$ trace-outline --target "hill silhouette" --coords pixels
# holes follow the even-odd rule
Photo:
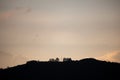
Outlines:
[[[57,62],[47,62],[33,61],[29,61],[25,64],[12,67],[4,69],[0,69],[0,80],[117,80],[115,79],[120,80],[119,74],[120,72],[120,63],[109,62],[97,60],[92,58],[88,58],[77,61],[73,61]]]

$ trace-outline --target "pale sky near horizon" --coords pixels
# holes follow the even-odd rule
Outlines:
[[[49,60],[49,58],[54,58],[59,57],[60,59],[64,57],[70,57],[73,59],[77,60],[88,57],[98,58],[99,59],[120,62],[120,0],[0,0],[0,67],[1,67],[11,66],[23,63],[28,60],[33,60],[33,59],[42,61]]]

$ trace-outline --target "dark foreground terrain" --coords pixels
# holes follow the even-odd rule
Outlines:
[[[79,61],[73,61],[57,62],[44,62],[34,61],[30,61],[25,64],[16,66],[15,67],[11,67],[6,69],[0,69],[0,80],[120,80],[120,64],[118,63],[113,63],[109,62],[101,61],[94,59],[90,58],[86,58],[88,59],[83,59]]]

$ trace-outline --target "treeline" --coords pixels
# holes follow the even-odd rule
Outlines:
[[[6,69],[1,69],[0,72],[0,80],[120,80],[119,74],[120,72],[120,63],[118,63],[102,61],[91,58],[84,59],[75,61],[70,58],[63,58],[63,62],[59,62],[59,58],[55,58],[54,60],[52,59],[48,59],[50,60],[46,62],[36,61],[29,61],[25,64],[16,66],[15,67],[11,67]]]

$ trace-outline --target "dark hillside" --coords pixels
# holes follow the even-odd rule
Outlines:
[[[5,69],[1,69],[0,72],[0,80],[117,80],[115,79],[120,80],[119,74],[120,72],[120,64],[118,63],[116,63],[101,61],[95,59],[89,58],[87,59],[83,59],[79,61],[74,61],[58,62],[47,62],[31,61],[27,62],[26,64],[20,65],[13,67]]]

